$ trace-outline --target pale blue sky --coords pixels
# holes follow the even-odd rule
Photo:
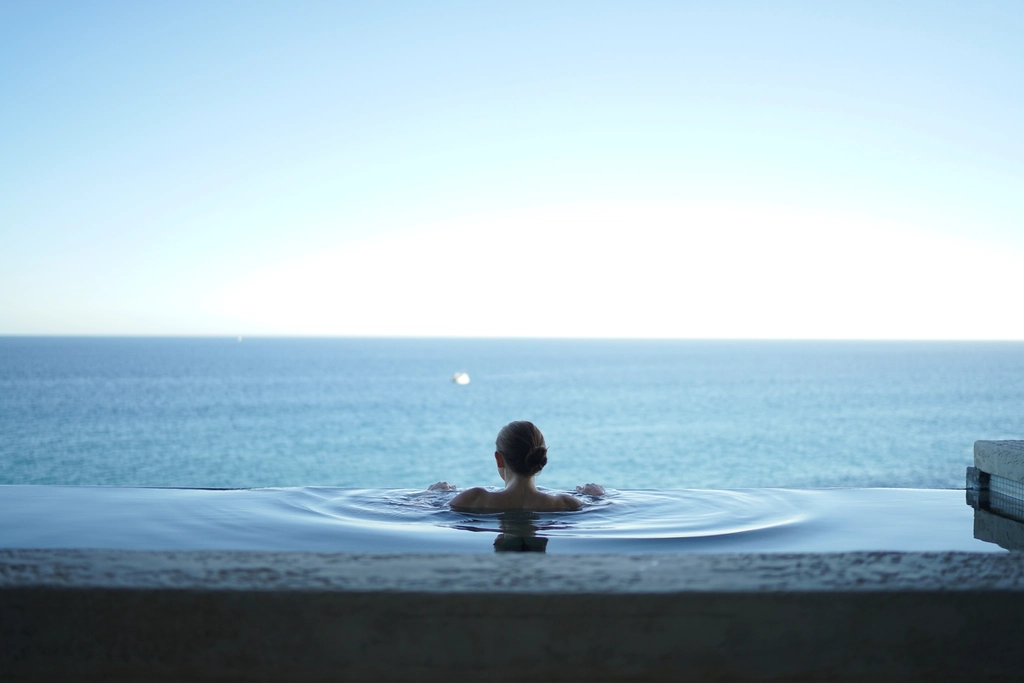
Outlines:
[[[1024,3],[638,2],[479,3],[37,2],[0,0],[0,334],[240,334],[1024,339],[1024,316],[1019,316],[1024,231]]]

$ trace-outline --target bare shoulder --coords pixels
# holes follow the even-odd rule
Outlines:
[[[570,494],[559,494],[557,497],[564,506],[567,511],[571,511],[578,510],[582,505],[581,501]]]
[[[483,487],[473,487],[460,492],[449,501],[449,507],[460,507],[465,508],[480,507],[480,502],[485,498],[488,493]]]

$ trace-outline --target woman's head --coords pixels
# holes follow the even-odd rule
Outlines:
[[[547,462],[547,448],[542,433],[533,423],[526,421],[515,421],[508,424],[500,430],[496,440],[496,451],[502,455],[507,467],[517,474],[524,476],[534,476],[543,469]]]

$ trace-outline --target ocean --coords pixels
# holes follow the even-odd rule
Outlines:
[[[545,432],[550,462],[537,482],[555,490],[593,481],[615,489],[693,489],[861,487],[962,488],[975,439],[1024,439],[1024,342],[898,342],[413,339],[0,337],[0,484],[94,485],[217,488],[317,486],[417,490],[442,479],[460,486],[499,485],[492,458],[495,433],[510,420],[531,419]],[[451,381],[455,372],[468,373],[469,385]]]

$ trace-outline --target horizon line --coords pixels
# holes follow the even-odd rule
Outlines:
[[[0,338],[50,339],[221,339],[243,341],[247,339],[268,340],[398,340],[537,341],[667,341],[738,342],[928,342],[945,343],[968,342],[1007,343],[1024,343],[1024,338],[982,338],[972,337],[950,338],[890,337],[725,337],[660,337],[598,336],[509,336],[487,335],[386,335],[360,334],[334,335],[272,334],[183,334],[59,333],[0,333]]]

